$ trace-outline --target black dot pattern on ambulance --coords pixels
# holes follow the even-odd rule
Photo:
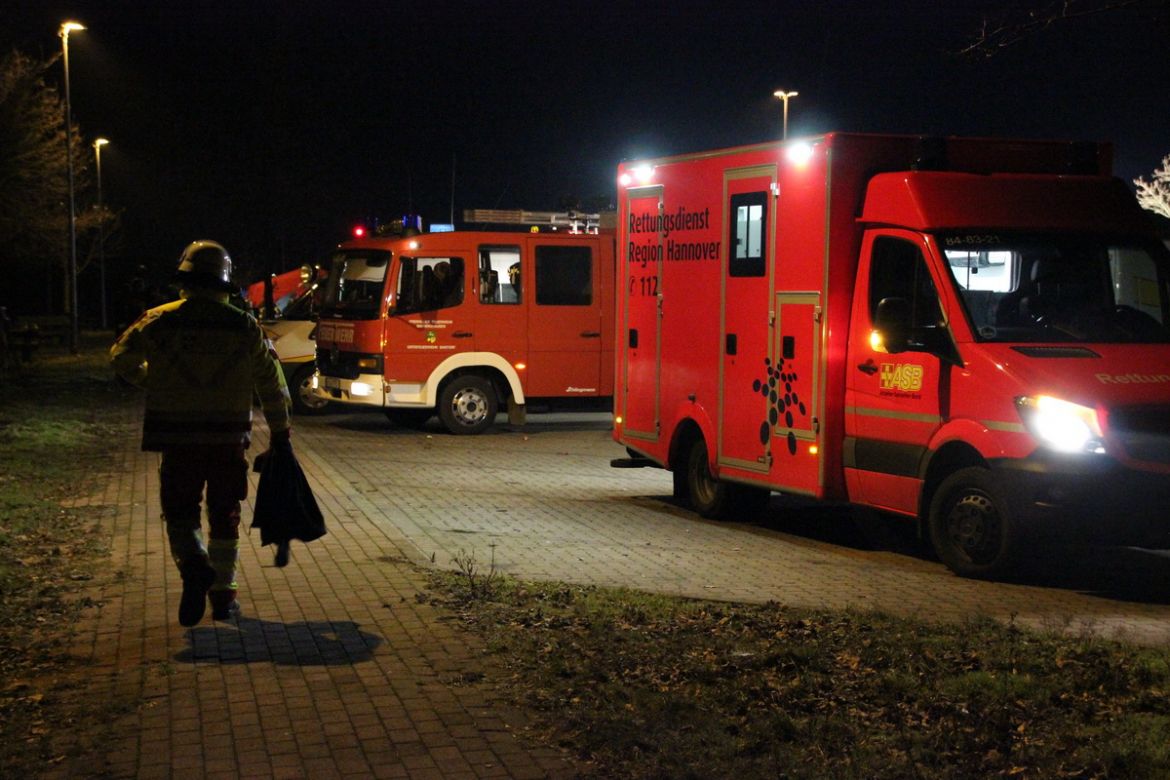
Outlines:
[[[768,419],[761,424],[760,431],[761,444],[768,444],[771,428],[787,428],[787,448],[790,455],[795,455],[797,450],[797,440],[793,428],[798,414],[800,419],[807,419],[807,410],[804,402],[794,388],[799,379],[795,370],[786,370],[785,361],[782,357],[774,367],[769,357],[763,360],[767,377],[754,380],[752,385],[753,391],[762,394],[768,401]]]

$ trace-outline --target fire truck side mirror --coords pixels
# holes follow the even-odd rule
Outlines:
[[[896,354],[906,351],[909,347],[910,309],[909,303],[905,298],[895,297],[882,298],[878,305],[875,317],[875,327],[882,337],[882,343],[887,353]]]

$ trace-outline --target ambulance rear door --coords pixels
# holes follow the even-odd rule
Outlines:
[[[624,434],[627,439],[657,442],[660,434],[660,375],[662,355],[661,320],[663,293],[663,236],[661,230],[631,231],[618,250],[622,258],[617,284],[622,288],[619,295],[618,326],[622,335],[618,345],[619,376],[615,379],[621,386],[621,408],[616,411],[624,420]],[[627,225],[637,219],[640,223],[655,224],[663,212],[664,192],[662,185],[654,185],[628,189],[628,211],[625,215]]]

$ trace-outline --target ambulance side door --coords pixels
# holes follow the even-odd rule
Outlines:
[[[950,363],[939,356],[947,351],[939,346],[951,343],[938,292],[941,281],[932,277],[923,236],[904,231],[884,230],[868,232],[863,242],[854,302],[846,368],[846,434],[843,457],[850,500],[904,514],[917,514],[922,468],[927,456],[927,446],[949,409]],[[901,352],[893,339],[889,349],[877,335],[891,315],[903,323],[908,348]]]
[[[731,466],[763,474],[768,472],[772,434],[769,422],[769,397],[760,392],[760,381],[772,368],[773,287],[775,206],[774,188],[777,175],[775,165],[727,171],[725,177],[727,215],[725,221],[726,258],[721,281],[721,303],[720,422],[718,440],[718,461],[721,466]]]

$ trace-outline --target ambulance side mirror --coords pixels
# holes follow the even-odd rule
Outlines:
[[[875,327],[881,336],[883,345],[887,353],[894,354],[905,352],[909,347],[910,309],[909,303],[905,298],[895,297],[882,298],[878,305],[875,317]]]

